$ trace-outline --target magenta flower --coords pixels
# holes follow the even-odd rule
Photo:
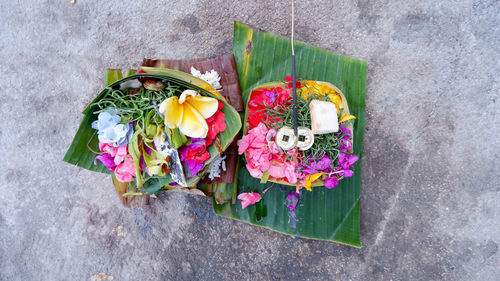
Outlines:
[[[294,211],[299,201],[299,193],[295,191],[294,191],[288,194],[287,193],[286,204],[289,209],[289,211]]]
[[[102,163],[110,172],[114,172],[116,165],[114,161],[114,159],[110,154],[106,153],[100,153],[94,160],[94,165],[97,165],[97,162],[98,160],[102,162]]]
[[[352,135],[351,129],[350,131],[346,126],[342,126],[340,129],[343,134]]]
[[[241,202],[242,206],[242,209],[245,209],[247,206],[252,205],[260,201],[261,200],[261,196],[259,193],[253,192],[249,192],[247,193],[243,193],[239,194],[237,198],[243,201]]]
[[[349,170],[350,166],[351,168],[355,162],[359,159],[357,156],[348,154],[340,153],[339,154],[339,158],[338,162],[339,168],[335,170],[337,171],[339,176],[348,177],[352,177],[352,176],[354,172],[351,170]]]
[[[202,170],[205,165],[203,163],[199,163],[194,160],[190,159],[187,159],[188,152],[191,150],[198,149],[205,146],[205,141],[204,139],[196,138],[192,138],[191,143],[179,149],[179,153],[181,162],[186,165],[191,177],[196,175],[197,174]]]
[[[325,187],[329,189],[331,189],[335,187],[339,184],[339,182],[336,176],[332,176],[332,177],[327,178],[324,182]]]
[[[358,157],[357,156],[343,153],[339,153],[339,158],[338,162],[339,166],[345,169],[347,169],[351,167],[358,159]]]
[[[341,134],[337,136],[342,136],[339,142],[340,144],[340,151],[349,152],[347,151],[352,151],[353,146],[351,140],[352,132],[345,126],[344,126],[340,128],[340,130]]]
[[[322,159],[318,160],[312,160],[312,157],[308,158],[310,159],[308,164],[303,166],[306,168],[303,171],[308,174],[313,174],[317,173],[321,171],[324,171],[329,169],[332,162],[330,158],[325,154]]]

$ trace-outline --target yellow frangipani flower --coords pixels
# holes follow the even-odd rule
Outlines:
[[[214,98],[203,96],[192,90],[185,90],[180,97],[174,96],[163,101],[160,105],[159,110],[164,116],[164,122],[167,127],[173,129],[178,128],[184,135],[195,138],[205,138],[208,132],[208,126],[205,120],[215,114],[218,108],[218,101]]]
[[[319,173],[318,173],[310,175],[306,178],[306,182],[304,187],[309,191],[312,191],[312,189],[311,187],[313,182],[317,180],[319,178],[325,173],[321,172]]]

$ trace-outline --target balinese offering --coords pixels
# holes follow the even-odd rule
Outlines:
[[[211,177],[217,177],[220,170],[225,168],[221,154],[231,142],[241,127],[241,123],[238,114],[217,91],[221,87],[219,83],[220,78],[217,72],[213,71],[203,74],[193,68],[192,73],[206,80],[174,70],[143,67],[138,73],[119,80],[106,87],[84,112],[86,116],[74,141],[65,158],[68,162],[78,164],[92,153],[94,167],[85,167],[94,170],[104,167],[112,174],[115,187],[126,190],[123,195],[135,196],[145,193],[155,194],[164,189],[195,187],[199,180],[208,172],[212,173]]]
[[[323,186],[328,189],[335,188],[343,178],[352,176],[354,172],[351,168],[358,159],[353,153],[353,146],[352,121],[356,118],[350,114],[346,99],[340,90],[330,83],[311,80],[297,81],[297,116],[298,130],[296,139],[293,128],[294,126],[291,77],[286,77],[286,82],[264,84],[256,87],[250,93],[246,110],[244,130],[244,134],[239,143],[239,154],[244,154],[246,159],[246,168],[253,177],[260,178],[262,183],[269,181],[277,183],[296,186],[298,191],[303,188],[309,191],[315,186]],[[261,196],[242,196],[245,207],[249,205],[249,197],[257,203]],[[291,194],[288,199],[294,199],[295,195]]]

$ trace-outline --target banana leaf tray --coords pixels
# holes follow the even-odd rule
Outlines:
[[[298,206],[295,210],[296,218],[290,219],[289,210],[285,204],[287,194],[295,189],[293,187],[277,184],[267,191],[260,202],[243,210],[240,204],[219,204],[214,200],[213,208],[218,215],[263,227],[286,234],[306,238],[331,241],[361,248],[360,234],[361,165],[365,119],[365,101],[367,66],[365,61],[335,54],[319,48],[310,46],[302,42],[295,42],[294,46],[297,63],[297,78],[302,79],[324,81],[332,83],[342,91],[347,99],[351,113],[357,117],[354,126],[354,153],[361,158],[355,164],[354,177],[343,179],[339,185],[333,189],[327,189],[323,187],[314,187],[312,192],[303,191]],[[291,76],[291,42],[286,38],[262,31],[241,23],[235,22],[234,29],[233,54],[235,58],[244,105],[246,104],[251,89],[261,84],[283,80],[287,76]],[[236,180],[237,193],[256,191],[262,193],[271,183],[261,184],[260,180],[252,177],[245,168],[244,157],[240,157]]]

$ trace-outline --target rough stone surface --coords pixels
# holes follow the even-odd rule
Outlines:
[[[332,243],[298,239],[213,215],[209,199],[181,194],[163,194],[148,207],[140,209],[125,209],[121,207],[108,177],[71,166],[61,161],[81,120],[81,111],[100,89],[103,69],[136,67],[143,57],[164,58],[211,57],[231,52],[233,21],[241,21],[274,33],[289,36],[289,1],[167,1],[143,3],[139,1],[78,1],[72,6],[69,1],[0,1],[3,13],[0,22],[0,61],[4,76],[0,81],[0,169],[0,280],[237,280],[242,279],[335,280],[499,280],[500,195],[499,112],[500,5],[498,1],[428,1],[297,1],[297,39],[341,54],[368,60],[368,75],[362,206],[362,250]]]

